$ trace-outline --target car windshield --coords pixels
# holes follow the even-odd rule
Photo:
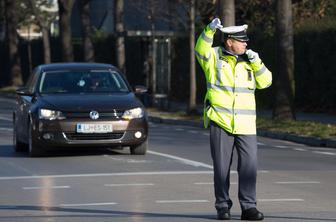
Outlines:
[[[119,73],[112,71],[105,71],[73,72],[71,71],[65,72],[56,71],[58,72],[46,72],[42,74],[41,80],[39,86],[39,92],[48,94],[49,93],[64,93],[68,94],[79,93],[108,93],[125,92],[129,92],[129,88]]]

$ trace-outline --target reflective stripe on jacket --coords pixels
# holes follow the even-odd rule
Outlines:
[[[205,74],[207,83],[207,92],[205,97],[204,123],[207,128],[209,118],[228,132],[235,134],[256,134],[256,109],[254,92],[256,88],[261,89],[269,87],[272,82],[272,75],[260,59],[254,63],[250,63],[245,55],[237,57],[229,54],[221,47],[212,47],[214,32],[207,26],[199,37],[196,44],[195,49],[196,56]]]

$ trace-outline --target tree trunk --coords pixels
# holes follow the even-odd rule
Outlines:
[[[83,33],[83,43],[84,61],[89,62],[94,62],[94,48],[92,40],[92,31],[91,27],[90,10],[90,0],[80,0],[78,5],[80,14],[82,27]]]
[[[47,64],[51,63],[51,59],[50,46],[49,29],[46,25],[42,25],[42,36],[44,52],[44,63]]]
[[[60,31],[62,50],[62,55],[63,61],[67,62],[71,62],[74,60],[73,51],[72,41],[71,34],[71,13],[74,2],[74,0],[58,0],[59,10],[59,19]]]
[[[294,56],[293,35],[292,12],[292,0],[277,0],[276,30],[277,42],[277,68],[278,72],[275,81],[275,102],[273,110],[273,119],[288,119],[293,120],[295,119],[294,102],[295,87],[294,74]]]
[[[189,17],[190,15],[189,21],[190,19],[189,27],[190,25],[189,34],[189,39],[190,67],[190,93],[189,98],[188,111],[189,113],[197,111],[196,110],[196,80],[195,55],[194,49],[195,45],[195,0],[190,0],[190,10]]]
[[[115,3],[115,14],[116,30],[117,34],[116,49],[117,61],[117,65],[120,70],[126,74],[125,59],[125,52],[124,33],[124,0],[116,0]]]
[[[5,3],[6,12],[7,30],[7,35],[9,51],[9,63],[10,75],[9,82],[11,86],[19,86],[23,84],[20,60],[18,46],[18,41],[16,27],[17,29],[17,24],[16,1],[8,0],[6,0]]]
[[[41,30],[42,34],[43,45],[44,51],[44,63],[47,64],[51,62],[50,44],[49,31],[49,25],[47,21],[44,21],[35,5],[36,4],[35,0],[29,0],[29,4],[31,8],[39,26]]]
[[[235,0],[219,0],[219,7],[220,13],[219,11],[220,18],[224,27],[229,26],[234,26],[235,24]]]

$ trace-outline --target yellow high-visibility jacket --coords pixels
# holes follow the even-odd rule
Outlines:
[[[272,83],[272,74],[265,66],[260,59],[253,63],[249,62],[245,55],[239,56],[230,55],[221,47],[212,47],[213,39],[215,32],[207,26],[199,37],[196,44],[195,49],[197,59],[204,71],[207,83],[207,92],[205,96],[204,124],[207,128],[209,119],[213,121],[228,132],[233,134],[252,135],[256,135],[256,112],[255,97],[254,93],[256,88],[261,89],[269,87]]]

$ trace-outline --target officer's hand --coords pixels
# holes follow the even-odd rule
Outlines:
[[[245,51],[247,52],[245,52],[250,62],[252,63],[256,62],[259,58],[259,54],[258,53],[253,51],[254,50],[249,49],[247,50]]]
[[[221,22],[219,18],[214,18],[216,19],[213,19],[209,25],[210,29],[214,31],[214,30],[223,28],[223,25],[222,27]]]

